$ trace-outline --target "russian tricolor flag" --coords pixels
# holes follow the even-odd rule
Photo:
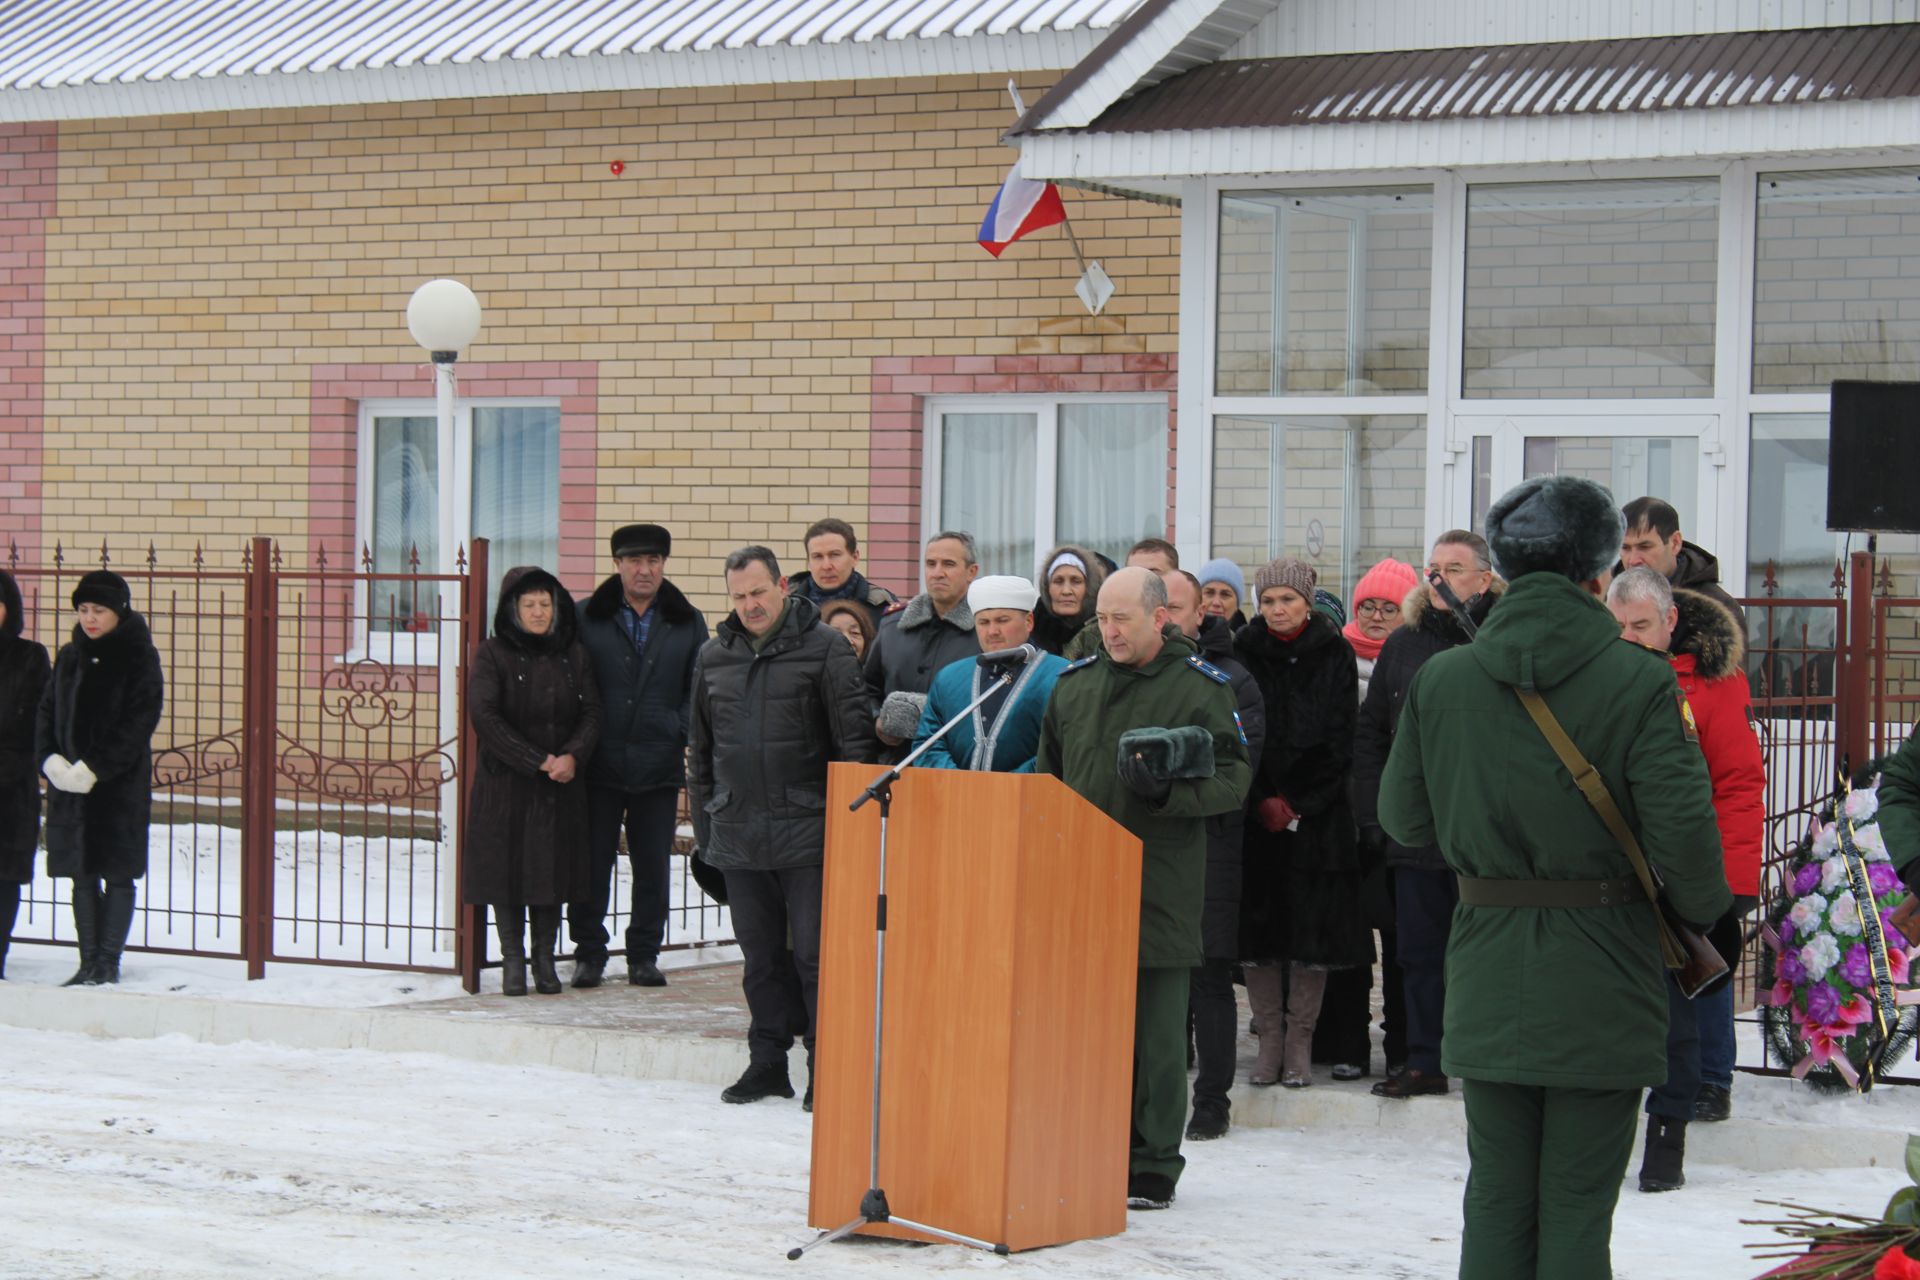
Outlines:
[[[997,258],[1007,246],[1030,232],[1066,221],[1067,215],[1058,189],[1052,183],[1031,180],[1020,177],[1016,163],[987,210],[979,231],[978,241],[986,251]]]

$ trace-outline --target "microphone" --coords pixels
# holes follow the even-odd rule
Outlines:
[[[1016,668],[1023,666],[1038,656],[1038,650],[1029,642],[1012,648],[981,654],[979,660],[982,664]]]

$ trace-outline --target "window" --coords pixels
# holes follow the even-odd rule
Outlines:
[[[1762,174],[1758,184],[1754,294],[1753,388],[1756,393],[1826,392],[1833,379],[1908,379],[1920,360],[1920,169],[1893,169]]]
[[[1219,286],[1216,393],[1222,396],[1324,395],[1349,396],[1425,391],[1427,381],[1432,245],[1432,194],[1426,189],[1238,193],[1221,201],[1218,272]]]
[[[1033,576],[1039,556],[1057,542],[1075,542],[1121,561],[1129,547],[1146,536],[1166,536],[1169,466],[1166,400],[1073,399],[1048,402],[1008,397],[970,401],[940,401],[929,403],[925,457],[928,461],[925,533],[957,528],[975,536],[983,573]]]
[[[1296,555],[1315,565],[1322,587],[1344,597],[1367,569],[1388,555],[1416,565],[1425,564],[1424,531],[1426,432],[1422,415],[1375,416],[1223,417],[1215,420],[1213,554],[1233,559],[1248,575],[1275,556]]]
[[[1693,437],[1561,436],[1527,436],[1523,443],[1522,479],[1552,475],[1576,475],[1606,486],[1622,503],[1645,495],[1665,500],[1682,512],[1692,512],[1697,505],[1699,442]]]
[[[1474,186],[1468,192],[1463,361],[1464,395],[1473,398],[1709,398],[1714,392],[1716,259],[1719,231],[1718,184],[1706,179],[1649,180]]]
[[[491,564],[498,570],[527,563],[557,570],[559,527],[559,409],[556,404],[464,403],[457,410],[455,465],[469,480],[453,494],[455,528],[491,541]],[[370,550],[375,574],[437,573],[440,567],[439,518],[441,496],[437,425],[431,403],[388,403],[362,405],[361,450],[360,541]],[[377,657],[405,656],[409,661],[433,662],[432,649],[419,643],[430,638],[438,619],[437,593],[431,584],[376,580],[365,603],[370,652]],[[414,651],[402,656],[390,638],[403,635],[418,637]]]

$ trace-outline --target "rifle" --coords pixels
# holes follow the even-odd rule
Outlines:
[[[1477,632],[1477,625],[1471,618],[1466,607],[1447,584],[1443,575],[1437,571],[1430,571],[1427,576],[1427,580],[1435,592],[1446,604],[1457,620],[1469,640],[1473,639]]]

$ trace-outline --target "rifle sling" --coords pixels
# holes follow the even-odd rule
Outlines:
[[[1515,687],[1517,696],[1589,804],[1599,816],[1632,866],[1649,902],[1659,901],[1659,885],[1636,837],[1622,815],[1599,772],[1579,751],[1537,691]],[[1659,930],[1663,955],[1670,969],[1680,967],[1684,952],[1662,918]]]

